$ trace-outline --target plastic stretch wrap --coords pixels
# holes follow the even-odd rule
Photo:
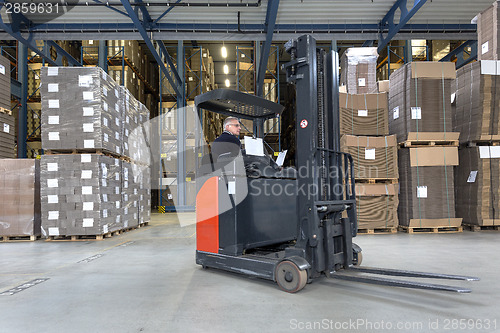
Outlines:
[[[140,198],[140,185],[141,169],[139,165],[130,163],[126,161],[121,161],[122,171],[122,193],[123,211],[122,209],[124,228],[137,226],[139,224]]]
[[[340,83],[347,87],[347,93],[354,94],[361,94],[373,92],[377,90],[376,73],[377,60],[378,58],[377,48],[373,47],[362,47],[360,48],[348,48],[343,54],[341,58],[341,72]]]
[[[145,164],[150,164],[150,151],[148,143],[150,136],[149,110],[141,103],[125,88],[121,87],[121,99],[124,106],[123,109],[123,155],[130,157],[133,160]]]
[[[88,235],[99,235],[118,230],[123,229],[122,206],[122,178],[121,161],[115,158],[96,154],[73,154],[69,155],[43,155],[41,161],[41,190],[42,212],[42,233],[47,236]]]
[[[23,236],[40,235],[40,212],[39,161],[35,160],[21,159],[0,159],[0,236]]]
[[[44,67],[41,71],[42,83],[41,87],[42,101],[42,148],[55,150],[74,149],[104,149],[117,154],[122,154],[122,113],[120,99],[120,89],[117,83],[113,80],[100,68],[50,67]]]

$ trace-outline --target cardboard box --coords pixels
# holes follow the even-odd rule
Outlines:
[[[377,89],[379,93],[384,93],[384,92],[388,93],[389,91],[389,80],[383,80],[381,81],[377,81]]]
[[[356,204],[358,223],[358,229],[394,228],[398,226],[397,210],[398,204],[398,184],[361,184],[357,183],[355,188],[356,194]]]
[[[456,197],[456,211],[457,217],[463,218],[463,223],[478,225],[500,225],[500,146],[481,146],[479,147],[473,147],[463,148],[459,150],[460,165],[455,169]]]
[[[396,179],[399,177],[397,159],[397,144],[395,136],[375,137],[343,135],[340,142],[342,152],[350,153],[352,155],[354,164],[354,175],[355,179]]]
[[[388,97],[386,93],[360,94],[350,94],[340,93],[339,99],[340,121],[340,134],[385,136],[389,134],[388,123]]]
[[[40,213],[40,174],[39,161],[31,159],[0,159],[0,236],[37,236],[41,234],[40,226],[41,222]]]
[[[378,55],[376,47],[360,47],[358,48],[348,48],[342,55],[340,64],[341,68],[340,85],[347,87],[347,93],[356,94],[370,93],[376,91],[376,70]]]
[[[478,60],[499,60],[500,48],[498,29],[499,8],[498,1],[494,1],[492,5],[482,12],[477,15],[477,20],[478,50],[477,49]]]
[[[408,132],[453,132],[451,106],[451,84],[455,77],[455,68],[453,63],[433,62],[412,62],[402,67],[393,73],[390,78],[389,99],[389,133],[397,135],[398,142],[406,141]]]
[[[454,172],[453,167],[458,161],[457,157],[458,147],[421,147],[419,148],[403,148],[398,151],[400,178],[400,191],[398,212],[399,222],[401,226],[415,226],[413,220],[418,220],[418,227],[436,227],[435,223],[442,223],[434,220],[444,219],[448,222],[455,223],[455,196],[453,176]]]

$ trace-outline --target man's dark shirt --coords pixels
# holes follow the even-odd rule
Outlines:
[[[241,148],[241,143],[238,137],[226,131],[224,131],[212,144],[211,151],[214,162],[216,162],[218,157],[222,154],[230,152],[230,156],[234,157],[238,155]]]

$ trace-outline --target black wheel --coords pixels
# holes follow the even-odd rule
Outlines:
[[[307,271],[299,269],[296,264],[290,261],[282,261],[277,265],[275,274],[277,283],[281,289],[287,292],[292,293],[299,291],[304,288],[307,282]]]
[[[363,256],[362,257],[362,252],[353,252],[353,265],[358,266],[360,266],[362,262]]]

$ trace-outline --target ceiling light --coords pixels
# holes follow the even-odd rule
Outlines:
[[[229,73],[229,69],[227,64],[225,64],[223,68],[223,70],[224,74],[228,74]]]
[[[227,58],[227,50],[225,46],[224,45],[221,49],[221,54],[223,58]]]
[[[230,83],[229,79],[226,79],[225,81],[225,85],[226,87],[230,87]]]
[[[241,56],[243,58],[245,58],[245,54],[242,53]]]

